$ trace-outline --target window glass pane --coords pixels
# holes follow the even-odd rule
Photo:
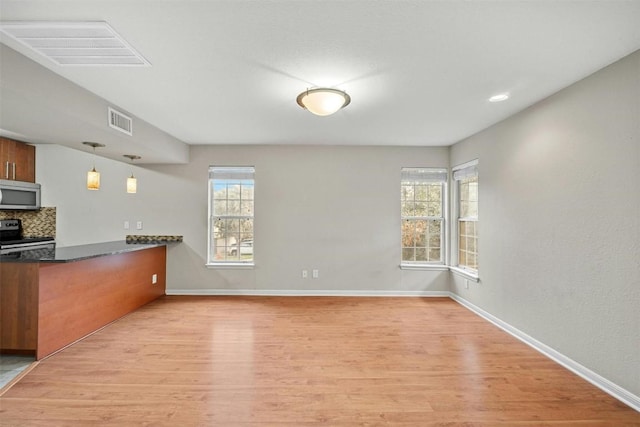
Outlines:
[[[226,199],[227,195],[227,192],[226,183],[222,182],[216,182],[214,185],[214,192],[213,196],[214,200],[218,199],[216,200]]]
[[[440,202],[430,202],[428,205],[427,215],[433,217],[441,217],[442,215],[442,206]]]
[[[478,221],[460,221],[459,223],[458,256],[459,260],[458,264],[461,266],[477,270],[478,266],[477,257],[477,243],[478,239],[476,234]]]
[[[244,216],[253,216],[254,214],[254,202],[252,201],[244,201],[243,199],[241,206],[241,215]]]
[[[415,205],[415,209],[413,215],[419,217],[423,217],[427,216],[427,203],[423,202],[416,202]]]
[[[420,247],[426,247],[426,243],[427,221],[425,220],[414,220],[414,234],[413,241],[411,246]]]
[[[226,203],[227,203],[226,199],[221,199],[223,200],[214,200],[213,207],[213,215],[216,216],[226,215],[227,213]]]
[[[466,266],[467,264],[466,252],[462,251],[464,252],[460,252],[459,257],[459,265],[462,266]]]
[[[476,218],[478,215],[478,178],[474,176],[475,177],[466,178],[460,181],[459,182],[459,189],[460,217],[465,218]]]
[[[213,236],[215,239],[219,239],[223,237],[224,221],[223,219],[217,218],[214,220],[213,229]]]
[[[413,220],[404,220],[402,223],[402,246],[406,248],[415,246],[413,245],[414,238],[415,228]]]
[[[415,259],[414,254],[415,252],[413,248],[403,248],[402,251],[402,261],[414,261]]]
[[[401,200],[405,201],[406,200],[414,200],[414,195],[413,186],[411,185],[407,185],[403,184],[401,188]]]
[[[421,261],[425,262],[428,261],[427,254],[427,249],[425,248],[416,248],[415,251],[415,261]]]
[[[466,218],[470,215],[467,214],[469,213],[468,202],[466,201],[460,201],[460,217],[462,218]]]
[[[422,185],[416,185],[415,188],[415,197],[416,201],[425,201],[427,200],[428,188],[426,184]]]
[[[253,183],[247,181],[243,181],[243,183],[241,187],[241,198],[244,200],[253,200],[254,198],[254,187]]]
[[[412,201],[404,201],[402,202],[401,203],[401,213],[402,217],[409,216],[414,216],[415,208],[415,203]]]
[[[442,193],[443,185],[441,184],[433,184],[429,186],[428,196],[428,200],[432,202],[442,203]]]
[[[467,263],[466,265],[468,268],[477,269],[477,267],[476,254],[471,252],[470,252],[468,253],[467,254]]]
[[[244,219],[238,221],[240,221],[240,230],[242,234],[245,239],[252,239],[253,237],[253,219],[251,218],[242,218]]]

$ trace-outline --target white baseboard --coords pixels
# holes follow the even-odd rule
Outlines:
[[[361,297],[448,297],[485,319],[554,361],[627,405],[640,413],[640,397],[619,386],[539,341],[455,294],[448,291],[410,291],[360,290],[268,290],[246,289],[167,289],[165,294],[170,295],[197,296],[338,296]]]
[[[640,397],[619,386],[587,368],[507,323],[476,306],[454,293],[450,293],[450,297],[460,304],[503,330],[556,362],[617,399],[631,407],[640,413]]]
[[[166,295],[199,296],[342,296],[365,297],[450,297],[450,291],[398,291],[376,290],[270,290],[248,289],[166,289]]]

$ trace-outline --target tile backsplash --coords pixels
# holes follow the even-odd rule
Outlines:
[[[56,207],[44,207],[37,211],[0,211],[0,219],[21,219],[23,228],[23,233],[24,237],[56,237]]]

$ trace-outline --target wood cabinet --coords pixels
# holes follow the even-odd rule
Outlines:
[[[31,182],[35,182],[35,146],[26,144],[26,143],[6,138],[0,137],[0,179],[4,179]]]
[[[33,354],[39,360],[90,334],[147,303],[165,294],[166,282],[166,246],[160,246],[142,250],[63,263],[50,263],[42,262],[26,263],[3,261],[0,266],[0,353]],[[157,283],[152,283],[152,275],[156,275]]]

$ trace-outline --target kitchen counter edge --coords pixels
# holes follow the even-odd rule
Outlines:
[[[93,258],[121,254],[158,247],[167,246],[167,242],[145,243],[128,243],[124,240],[63,247],[57,247],[54,249],[46,249],[26,250],[15,253],[16,254],[3,255],[0,262],[37,263],[64,263],[80,261]]]

